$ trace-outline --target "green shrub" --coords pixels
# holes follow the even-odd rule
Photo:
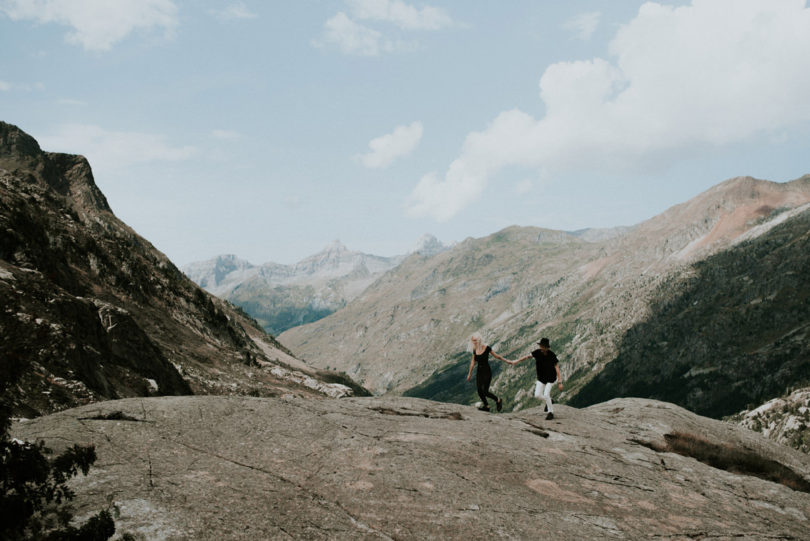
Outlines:
[[[68,504],[75,494],[68,488],[67,482],[81,471],[85,476],[96,459],[95,447],[75,445],[52,459],[52,452],[41,442],[29,443],[11,439],[9,432],[11,424],[11,409],[6,400],[9,390],[18,380],[26,364],[25,357],[20,355],[12,339],[6,343],[6,358],[0,369],[0,396],[5,397],[0,403],[0,539],[4,541],[28,540],[65,541],[103,541],[109,539],[116,531],[110,511],[104,510],[91,518],[78,528],[71,526],[72,512]]]

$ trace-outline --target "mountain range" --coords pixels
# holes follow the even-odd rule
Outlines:
[[[266,331],[276,335],[290,328],[318,320],[336,311],[358,296],[378,278],[401,263],[406,256],[383,257],[350,250],[337,240],[320,252],[304,259],[293,265],[284,265],[270,262],[257,266],[231,255],[222,255],[206,261],[195,262],[182,267],[182,271],[196,283],[211,293],[240,307],[259,322]],[[446,249],[433,235],[425,235],[417,243],[412,252],[430,256]]]
[[[810,321],[808,225],[810,218],[810,175],[785,184],[744,177],[730,179],[685,202],[633,227],[613,230],[610,235],[587,235],[529,227],[511,227],[482,239],[469,239],[431,257],[412,255],[339,311],[316,322],[284,331],[278,338],[314,365],[345,371],[376,394],[391,393],[468,403],[477,401],[474,387],[464,379],[470,358],[469,336],[480,331],[497,352],[512,358],[527,354],[541,336],[548,336],[561,361],[566,387],[559,400],[580,406],[620,396],[640,396],[665,399],[716,418],[758,405],[810,382],[807,330]],[[494,392],[504,394],[507,407],[516,410],[536,404],[530,393],[534,369],[524,364],[514,368],[495,364]]]
[[[182,274],[168,258],[116,217],[95,183],[89,163],[81,156],[43,152],[35,140],[13,125],[0,123],[0,352],[3,377],[18,381],[7,398],[15,415],[29,417],[105,399],[138,396],[192,394],[250,394],[261,396],[292,394],[315,396],[351,394],[360,388],[334,372],[320,374],[296,358],[238,308],[205,292]]]

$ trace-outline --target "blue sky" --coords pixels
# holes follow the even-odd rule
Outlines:
[[[425,232],[446,243],[487,235],[512,224],[568,230],[636,224],[726,179],[743,174],[783,182],[810,172],[810,11],[805,0],[696,0],[645,2],[625,0],[428,1],[388,0],[256,1],[106,0],[0,0],[0,118],[32,134],[45,150],[83,154],[89,158],[97,181],[117,215],[180,265],[230,252],[253,263],[298,261],[337,239],[356,250],[388,256],[407,252]]]

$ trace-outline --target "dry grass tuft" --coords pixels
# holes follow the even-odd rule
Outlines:
[[[739,474],[752,476],[781,484],[795,490],[810,493],[810,482],[785,465],[760,455],[751,449],[725,444],[719,444],[713,443],[700,436],[681,432],[675,432],[664,436],[666,444],[646,442],[638,442],[658,452],[672,452],[683,456],[690,457],[715,468]]]

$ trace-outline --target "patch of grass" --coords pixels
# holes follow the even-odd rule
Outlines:
[[[810,493],[810,482],[805,479],[788,467],[774,460],[764,457],[749,449],[726,444],[713,443],[697,435],[679,432],[664,435],[665,443],[637,442],[657,452],[671,452],[684,456],[693,458],[712,467],[739,474],[752,476],[784,485],[793,490]]]

